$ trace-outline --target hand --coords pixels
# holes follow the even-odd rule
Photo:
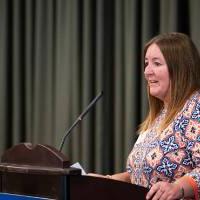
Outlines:
[[[108,178],[104,175],[93,173],[89,173],[86,175],[90,176],[102,178]]]
[[[171,200],[180,199],[181,197],[181,188],[177,184],[165,182],[159,182],[152,186],[146,197],[147,200],[149,199],[156,200]]]

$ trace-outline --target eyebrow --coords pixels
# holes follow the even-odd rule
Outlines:
[[[162,62],[162,59],[157,57],[153,57],[152,60],[161,60]],[[145,57],[145,60],[147,60],[149,59]]]

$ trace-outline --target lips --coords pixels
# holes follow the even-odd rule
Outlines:
[[[149,85],[158,83],[158,81],[154,80],[149,80],[148,83]]]

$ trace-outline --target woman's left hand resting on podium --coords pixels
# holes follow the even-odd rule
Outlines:
[[[126,172],[118,174],[104,176],[93,174],[95,176],[130,182],[137,185],[145,187],[150,189],[145,199],[160,200],[191,199],[200,200],[200,58],[199,53],[195,45],[187,35],[180,33],[167,33],[156,36],[145,45],[144,52],[144,75],[147,82],[147,88],[149,107],[149,111],[145,120],[141,125],[139,131],[139,136],[133,148],[128,157],[127,162]]]

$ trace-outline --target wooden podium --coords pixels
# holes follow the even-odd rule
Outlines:
[[[7,150],[1,157],[0,170],[0,192],[4,193],[24,195],[43,198],[65,200],[107,200],[134,200],[144,200],[148,189],[131,184],[113,180],[88,176],[81,176],[81,170],[70,167],[70,163],[64,155],[56,149],[50,146],[39,144],[35,146],[29,143],[22,143]]]

